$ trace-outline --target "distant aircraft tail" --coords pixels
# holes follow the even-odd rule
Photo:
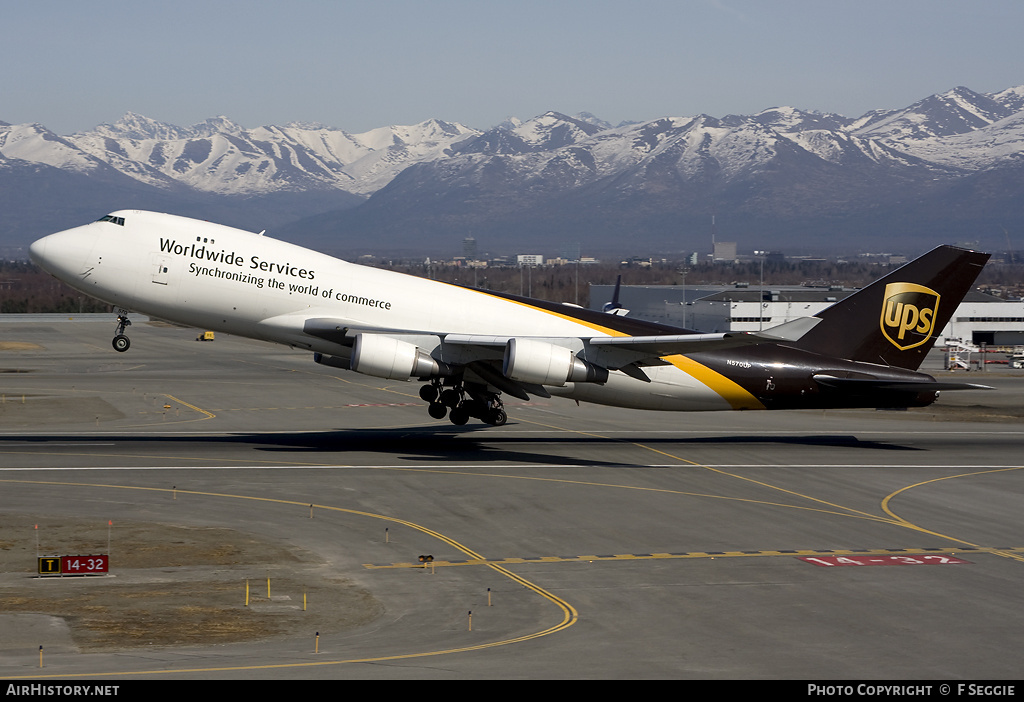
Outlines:
[[[628,315],[629,310],[622,306],[619,300],[622,276],[618,275],[613,294],[612,300],[603,306],[603,311],[607,313],[622,316]]]
[[[940,246],[817,314],[822,321],[793,345],[807,351],[851,360],[899,367],[916,371],[990,257],[988,254],[947,246]]]

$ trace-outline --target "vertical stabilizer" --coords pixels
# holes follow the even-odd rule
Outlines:
[[[856,361],[893,366],[913,370],[918,368],[988,260],[990,255],[949,246],[940,246],[815,315],[823,320],[794,346],[815,353]]]

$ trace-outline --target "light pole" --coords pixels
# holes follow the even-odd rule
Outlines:
[[[760,267],[760,281],[759,286],[760,290],[759,297],[759,331],[763,331],[763,319],[765,307],[764,287],[763,270],[766,251],[761,251],[755,250],[754,253],[759,259]]]
[[[679,269],[682,280],[682,326],[685,330],[686,326],[686,275],[689,269],[684,266]]]
[[[576,261],[575,290],[575,303],[578,307],[579,303],[579,272],[580,262],[578,257]]]

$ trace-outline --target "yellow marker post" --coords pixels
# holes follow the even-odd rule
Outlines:
[[[267,581],[267,599],[269,600],[271,597],[270,583],[270,579],[268,576]]]
[[[306,611],[307,607],[307,596],[305,592],[303,594],[303,611]]]
[[[39,667],[43,669],[43,647],[41,644],[39,647]]]
[[[247,578],[245,586],[245,606],[248,607],[249,605],[249,581]]]
[[[468,613],[468,631],[472,631],[472,613],[470,610]]]
[[[319,632],[316,632],[315,641],[315,653],[317,653],[318,655],[319,643]]]
[[[492,606],[491,595],[491,588],[487,588],[488,606]]]

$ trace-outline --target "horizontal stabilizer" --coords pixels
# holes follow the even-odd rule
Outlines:
[[[842,378],[821,374],[816,374],[812,378],[822,386],[857,393],[864,393],[873,391],[886,392],[915,392],[938,391],[967,390],[993,390],[991,386],[969,383],[939,382],[924,381],[920,382],[862,378]]]
[[[767,341],[773,341],[792,342],[797,341],[822,321],[819,317],[802,317],[770,328],[761,332],[754,333],[754,336]]]

